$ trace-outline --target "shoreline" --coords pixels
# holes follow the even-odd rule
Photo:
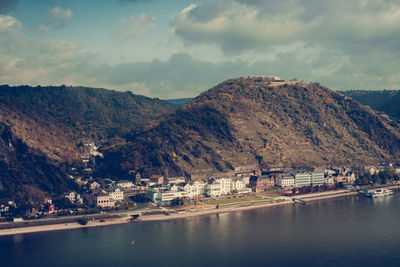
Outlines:
[[[197,210],[184,211],[167,215],[163,214],[143,215],[133,221],[138,223],[143,222],[151,222],[184,219],[208,215],[256,209],[272,207],[284,205],[294,205],[293,197],[309,202],[358,195],[358,192],[343,190],[336,191],[312,193],[290,197],[286,200],[273,203],[257,204],[246,205],[242,206],[238,205],[230,207],[213,208]],[[97,221],[89,221],[86,225],[82,225],[77,222],[57,224],[25,227],[6,229],[0,230],[0,236],[4,236],[51,231],[76,229],[103,226],[114,225],[128,223],[132,223],[130,215],[126,213],[126,217],[122,217],[104,220],[103,222]],[[393,189],[397,189],[400,187],[396,186],[389,186],[384,188]]]

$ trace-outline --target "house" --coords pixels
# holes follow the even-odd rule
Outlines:
[[[294,187],[295,185],[295,181],[294,177],[288,174],[278,174],[275,181],[277,186],[282,187],[288,188],[289,187]]]
[[[265,176],[251,176],[250,178],[249,185],[253,190],[254,192],[258,192],[263,191],[266,189],[272,188],[274,185],[275,184],[274,179],[273,177]]]
[[[345,176],[346,178],[346,182],[351,184],[355,183],[356,179],[356,176],[354,172],[347,172]]]
[[[185,183],[186,179],[183,177],[171,177],[169,178],[165,178],[167,184],[178,184]]]
[[[160,185],[164,183],[164,176],[158,175],[152,175],[150,178],[150,182],[154,183],[158,185]]]
[[[160,187],[154,186],[148,188],[148,194],[149,198],[151,198],[154,203],[159,204],[163,204],[170,203],[173,199],[178,198],[185,197],[189,197],[188,192],[180,190],[176,187],[171,188],[177,191],[171,191],[170,188],[166,187]]]
[[[108,194],[101,194],[97,196],[97,206],[104,208],[108,208],[116,206],[115,205],[115,201],[113,199],[112,200]]]
[[[69,199],[71,203],[82,204],[83,204],[83,198],[79,195],[81,194],[79,194],[74,191],[69,191],[71,192],[67,192],[64,196]]]
[[[225,195],[230,194],[232,190],[231,191],[232,185],[232,180],[229,178],[219,178],[215,180],[220,184],[220,193],[221,195]]]
[[[122,180],[118,182],[117,185],[118,187],[122,188],[126,188],[126,189],[130,188],[134,186],[132,181],[124,180]]]
[[[101,186],[99,183],[95,182],[94,182],[90,184],[90,189],[93,190],[100,188]]]
[[[207,190],[207,184],[203,181],[202,180],[198,181],[192,182],[192,191],[194,195],[194,196],[199,195],[205,195]]]
[[[56,212],[55,206],[52,204],[49,206],[49,210],[48,213],[51,214],[55,212]]]
[[[189,194],[187,196],[190,198],[194,198],[196,196],[196,192],[194,188],[193,183],[186,182],[188,183],[181,183],[179,186],[179,190],[181,191],[185,191]]]
[[[233,180],[231,184],[231,191],[237,190],[235,191],[239,192],[242,191],[246,186],[243,180],[244,179],[238,178],[237,178]]]
[[[364,166],[365,171],[366,170],[371,174],[369,175],[378,174],[380,170],[379,169],[378,167],[374,166]]]
[[[124,193],[120,188],[116,188],[114,192],[110,192],[109,195],[112,200],[116,201],[120,201],[124,200]]]
[[[206,186],[206,195],[210,197],[217,197],[221,195],[221,184],[215,180],[213,179],[209,181]]]

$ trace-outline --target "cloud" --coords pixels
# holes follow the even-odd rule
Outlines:
[[[132,15],[127,18],[122,18],[112,29],[113,34],[123,39],[131,39],[136,38],[139,34],[143,32],[147,29],[154,29],[156,28],[155,21],[156,23],[156,18],[154,17],[150,17],[146,14],[142,14],[138,16],[134,15]]]
[[[319,37],[316,35],[330,35],[323,32],[313,32],[321,24],[328,24],[336,15],[332,14],[332,19],[315,17],[317,21],[303,18],[305,11],[301,9],[296,13],[297,19],[302,22],[301,30],[302,34],[292,40],[287,37],[274,40],[274,44],[265,55],[263,45],[271,37],[258,37],[239,29],[241,35],[252,37],[256,42],[258,51],[254,52],[251,61],[246,57],[235,56],[223,57],[211,62],[204,59],[209,57],[203,56],[209,42],[215,47],[217,42],[231,53],[238,53],[250,47],[252,42],[242,41],[241,46],[236,46],[222,39],[213,39],[209,33],[203,35],[207,38],[202,51],[195,51],[200,47],[194,43],[187,43],[193,48],[179,53],[171,54],[170,58],[138,62],[129,62],[118,64],[95,64],[98,55],[83,53],[81,47],[73,42],[49,40],[36,40],[25,35],[21,22],[9,15],[0,15],[0,84],[57,85],[61,84],[100,87],[133,92],[153,97],[168,98],[192,97],[229,78],[242,77],[255,74],[280,76],[285,79],[296,78],[307,81],[316,81],[333,89],[394,89],[399,87],[400,53],[396,52],[395,37],[390,34],[398,30],[391,24],[397,21],[396,9],[379,6],[380,15],[373,18],[364,17],[365,22],[370,28],[358,33],[358,37],[352,37],[351,32],[356,31],[350,27],[332,32],[332,36]],[[197,8],[200,4],[191,6],[180,12],[178,20],[183,18],[208,30],[212,29],[216,34],[220,29],[227,36],[236,34],[236,28],[231,26],[233,20],[238,25],[247,21],[257,21],[253,28],[258,31],[262,31],[260,22],[264,22],[269,15],[286,9],[291,10],[291,5],[284,5],[276,11],[270,11],[267,6],[259,5],[259,9],[255,9],[256,1],[244,3],[229,0],[230,6],[218,5],[213,12],[207,13]],[[142,14],[121,20],[122,29],[120,33],[122,38],[136,38],[143,30],[155,27],[155,18]],[[354,38],[357,45],[362,36],[365,40],[376,40],[375,46],[372,41],[354,46],[336,38]],[[331,30],[343,26],[350,17],[338,22],[325,26]],[[281,19],[271,20],[268,25],[284,23]],[[229,22],[216,23],[223,17]],[[387,30],[383,31],[379,25],[387,25]],[[243,15],[234,17],[231,12]],[[354,22],[354,28],[362,27]],[[234,36],[228,40],[236,40]],[[381,29],[376,34],[375,29]],[[376,23],[370,22],[379,19]]]
[[[379,48],[399,52],[400,48],[397,44],[400,40],[400,1],[394,0],[345,0],[331,1],[309,0],[290,0],[286,1],[274,0],[269,1],[253,0],[223,0],[219,1],[203,1],[196,4],[192,4],[171,17],[172,34],[183,41],[187,47],[201,43],[217,44],[226,53],[242,53],[249,50],[256,51],[264,51],[273,46],[286,45],[298,41],[325,46],[334,49],[338,49],[350,54],[357,53]]]
[[[56,6],[48,10],[49,15],[53,18],[55,19],[64,20],[70,20],[74,15],[72,11],[68,8],[64,9],[59,6]]]
[[[16,0],[1,0],[0,3],[0,14],[6,14],[10,11],[14,10],[18,1]]]
[[[268,46],[279,44],[286,44],[297,40],[301,40],[305,30],[302,22],[291,19],[291,13],[284,16],[279,16],[264,18],[259,18],[259,12],[257,8],[233,1],[223,1],[216,4],[213,2],[202,2],[199,4],[192,4],[175,15],[171,19],[172,28],[171,33],[182,40],[187,45],[194,45],[200,43],[214,43],[220,46],[224,52],[232,52],[253,49],[265,50]]]
[[[0,15],[0,34],[3,32],[10,32],[21,29],[22,28],[22,24],[17,20],[13,17],[9,15]]]
[[[59,6],[55,6],[47,10],[48,17],[48,21],[46,23],[38,25],[38,30],[48,32],[52,30],[53,29],[60,29],[64,27],[65,27],[66,23],[74,17],[74,15],[70,8],[67,8],[63,9],[63,8]]]

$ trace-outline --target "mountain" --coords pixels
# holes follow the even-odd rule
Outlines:
[[[174,107],[163,101],[133,94],[129,92],[119,92],[103,89],[59,86],[41,87],[18,86],[14,87],[3,85],[0,89],[0,195],[12,195],[21,190],[26,190],[27,186],[46,192],[53,194],[58,194],[75,186],[67,176],[67,165],[76,162],[81,162],[81,156],[84,151],[81,145],[83,141],[89,140],[99,144],[104,141],[125,134],[142,127],[147,122],[173,111]]]
[[[11,87],[3,84],[0,88],[0,121],[4,122],[12,128],[15,134],[19,137],[29,146],[40,150],[50,157],[59,160],[76,159],[79,155],[79,150],[77,146],[83,139],[89,139],[98,142],[117,136],[126,134],[147,121],[174,110],[172,106],[163,101],[133,94],[129,92],[119,92],[103,89],[80,87],[68,87],[64,86],[54,87],[35,87],[23,86]]]
[[[210,174],[254,167],[280,166],[297,167],[321,165],[378,162],[400,157],[400,124],[389,116],[376,112],[341,94],[333,91],[316,83],[308,84],[300,82],[272,83],[262,78],[255,77],[228,80],[210,89],[184,105],[176,111],[139,132],[135,131],[119,139],[108,142],[103,148],[104,158],[98,171],[104,175],[119,176],[126,175],[129,170],[139,170],[144,176],[157,173],[169,176],[182,175],[197,177]]]
[[[25,189],[28,184],[30,189],[36,188],[44,192],[48,192],[52,194],[59,194],[76,186],[70,179],[66,179],[65,166],[48,158],[41,152],[31,148],[14,135],[10,127],[0,121],[0,197],[8,196],[9,197],[14,196],[18,192]]]
[[[373,90],[352,90],[348,91],[341,91],[341,93],[352,98],[362,104],[369,106],[374,110],[381,111],[395,118],[400,120],[400,90],[385,90],[381,91]]]

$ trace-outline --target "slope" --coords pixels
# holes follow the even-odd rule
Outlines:
[[[381,111],[395,118],[400,120],[400,90],[385,90],[381,91],[373,90],[351,90],[349,91],[341,91],[341,93],[352,98],[360,103],[364,105],[370,106],[373,110]]]
[[[43,151],[47,156],[59,160],[67,160],[76,159],[80,152],[77,146],[83,139],[89,139],[98,142],[116,136],[125,134],[142,124],[174,109],[171,105],[160,100],[137,95],[127,92],[123,93],[109,90],[80,87],[34,87],[24,86],[12,87],[5,85],[0,87],[0,121],[4,122],[12,128],[13,132],[29,146]]]
[[[294,83],[275,86],[266,80],[255,78],[239,78],[226,81],[203,93],[183,106],[174,113],[142,132],[134,132],[121,139],[108,143],[104,148],[105,157],[100,166],[100,173],[116,176],[126,175],[129,170],[135,169],[146,175],[161,173],[168,176],[181,175],[196,177],[258,166],[286,166],[295,167],[331,164],[348,164],[356,162],[374,162],[393,159],[400,157],[400,125],[390,117],[376,112],[349,98],[317,84]]]

